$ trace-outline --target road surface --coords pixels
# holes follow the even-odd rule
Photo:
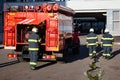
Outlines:
[[[88,50],[85,46],[85,36],[83,35],[79,37],[80,39],[81,44],[80,47],[80,53],[75,55],[71,55],[69,59],[70,59],[70,62],[65,64],[66,63],[56,62],[38,62],[38,69],[33,71],[34,70],[31,70],[29,66],[29,62],[19,62],[12,60],[7,59],[6,57],[9,52],[12,52],[9,50],[0,49],[0,80],[90,80],[83,74],[89,69],[89,65],[88,65],[91,61],[91,60],[88,56]],[[104,71],[105,72],[103,78],[103,80],[120,80],[120,53],[120,45],[115,44],[113,48],[113,52],[112,53],[114,54],[112,58],[109,60],[107,60],[101,57],[99,59],[99,63],[98,61],[97,66],[101,67]],[[98,48],[97,50],[98,52],[101,51],[101,48]],[[101,37],[101,36],[102,35],[98,36]]]

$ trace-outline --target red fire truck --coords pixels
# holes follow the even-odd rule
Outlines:
[[[40,44],[39,59],[53,59],[57,60],[60,58],[64,60],[62,61],[66,61],[67,60],[67,56],[72,52],[74,52],[73,49],[74,48],[74,49],[78,49],[79,45],[79,40],[77,41],[78,45],[77,48],[75,48],[77,46],[73,44],[76,43],[74,39],[73,34],[74,36],[73,27],[73,19],[74,11],[71,9],[67,7],[65,7],[56,3],[45,3],[41,5],[36,4],[38,5],[31,6],[33,5],[17,6],[8,6],[4,8],[8,9],[4,12],[4,49],[10,49],[15,51],[14,53],[8,54],[8,57],[11,58],[17,57],[20,59],[22,59],[29,58],[28,49],[28,44],[27,40],[33,26],[37,27],[39,29],[38,33],[42,39],[41,43]],[[22,53],[18,55],[17,52],[21,51],[20,52]]]

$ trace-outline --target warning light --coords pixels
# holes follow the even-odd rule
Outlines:
[[[8,58],[13,58],[13,55],[12,54],[8,54]]]
[[[53,55],[52,54],[51,59],[56,59],[56,57],[57,56]]]
[[[58,3],[57,5],[56,3],[53,7],[53,10],[56,11],[59,9]]]
[[[47,5],[47,10],[50,11],[52,10],[52,6],[51,5]]]
[[[34,6],[30,6],[31,9],[34,9]]]
[[[9,58],[18,58],[18,54],[14,54],[10,53],[6,56]]]
[[[54,55],[44,55],[43,58],[46,59],[56,59],[56,56]]]
[[[26,6],[25,5],[25,9],[28,9],[30,7]]]

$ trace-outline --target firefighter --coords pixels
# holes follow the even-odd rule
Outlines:
[[[34,28],[33,26],[32,31],[28,39],[29,45],[29,49],[28,47],[30,58],[30,66],[32,70],[35,70],[37,65],[38,55],[39,48],[39,44],[41,40],[38,34],[37,35],[38,30],[35,26]]]
[[[109,35],[109,30],[107,29],[105,29],[105,33],[102,38],[101,41],[101,47],[103,47],[103,55],[102,53],[103,57],[108,58],[110,58],[113,44],[114,40],[113,36],[110,34]]]
[[[86,45],[89,49],[89,55],[90,57],[94,57],[96,53],[96,48],[98,45],[98,38],[96,34],[94,33],[94,29],[92,28],[90,28],[89,32],[90,32],[87,36],[86,41]]]

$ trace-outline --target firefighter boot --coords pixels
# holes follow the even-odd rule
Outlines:
[[[94,58],[96,55],[96,51],[93,51],[93,53],[91,53],[90,52],[89,57]]]
[[[111,54],[107,53],[109,54],[106,54],[106,59],[110,60],[109,59],[111,58]]]
[[[103,57],[106,59],[110,59],[111,55],[112,54],[107,53],[103,53]]]
[[[107,55],[106,54],[106,53],[103,53],[102,55],[105,59]]]
[[[93,56],[91,57],[95,57],[96,55],[96,51],[93,51]]]
[[[89,57],[93,56],[92,55],[92,53],[89,53]]]
[[[35,70],[36,68],[36,66],[34,65],[30,65],[31,70]]]

